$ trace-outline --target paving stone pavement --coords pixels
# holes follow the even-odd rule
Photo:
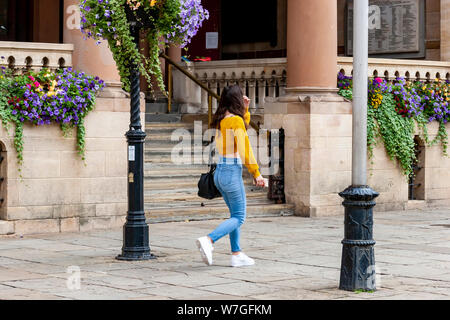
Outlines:
[[[153,300],[176,299],[226,300],[289,299],[343,299],[450,299],[450,208],[420,211],[376,213],[374,220],[375,255],[377,270],[377,291],[370,293],[347,292],[338,289],[343,232],[343,217],[306,218],[296,217],[271,217],[248,219],[242,228],[242,246],[245,252],[257,261],[252,267],[234,268],[229,266],[229,238],[224,238],[215,244],[213,267],[204,265],[195,244],[195,239],[208,233],[222,221],[216,220],[154,224],[150,224],[150,246],[157,259],[143,262],[127,262],[115,260],[115,256],[120,253],[122,244],[122,229],[116,229],[82,233],[42,234],[22,237],[12,236],[0,236],[0,299],[146,299]],[[79,269],[81,278],[79,289],[75,278]]]

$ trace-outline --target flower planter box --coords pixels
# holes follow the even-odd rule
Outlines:
[[[0,142],[4,159],[0,166],[0,173],[4,178],[0,190],[3,201],[0,211],[1,232],[11,234],[13,230],[16,235],[36,233],[89,231],[93,229],[119,227],[123,225],[127,208],[127,157],[125,133],[128,129],[129,121],[129,96],[116,85],[111,84],[97,97],[95,109],[85,118],[86,136],[86,162],[82,161],[76,150],[76,133],[74,129],[72,137],[64,138],[58,124],[39,126],[24,124],[24,160],[20,173],[17,163],[16,153],[13,143],[13,137],[2,127],[0,131]],[[141,103],[143,109],[145,104]]]

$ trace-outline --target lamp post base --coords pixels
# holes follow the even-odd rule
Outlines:
[[[341,243],[343,244],[342,255],[340,281],[339,289],[343,290],[352,291],[358,290],[371,291],[376,290],[375,275],[376,277],[375,266],[374,248],[375,242],[373,239],[373,208],[376,204],[374,200],[379,194],[367,186],[351,186],[338,194],[345,200],[342,203],[345,208],[345,236]]]
[[[156,258],[157,257],[150,253],[146,253],[140,254],[142,253],[136,253],[130,252],[124,255],[122,254],[117,256],[116,258],[117,260],[128,261],[142,261],[156,259]]]
[[[134,261],[156,259],[156,256],[153,255],[150,250],[148,237],[149,231],[149,226],[144,222],[140,221],[133,221],[133,219],[129,219],[129,221],[124,225],[123,230],[123,234],[124,244],[122,248],[122,253],[115,258],[118,260]]]

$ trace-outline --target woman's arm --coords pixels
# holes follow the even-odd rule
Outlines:
[[[259,171],[259,167],[255,158],[253,152],[243,120],[239,117],[235,117],[235,119],[232,127],[238,152],[241,159],[243,163],[247,168],[250,173],[254,178],[258,178],[261,175]]]
[[[246,96],[244,96],[244,103],[246,112],[245,112],[244,116],[244,120],[247,125],[251,124],[250,123],[250,114],[249,109],[250,99]]]

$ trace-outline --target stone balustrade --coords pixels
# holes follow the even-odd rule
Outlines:
[[[408,80],[431,80],[438,79],[445,80],[450,80],[450,62],[437,61],[419,60],[382,59],[369,58],[369,62],[368,73],[369,77],[379,77],[388,80],[392,80],[398,77],[402,77]],[[338,57],[338,61],[337,66],[338,70],[346,75],[351,75],[353,68],[353,59],[350,57]]]
[[[74,48],[73,44],[59,44],[45,43],[23,42],[10,42],[0,41],[0,65],[9,67],[17,72],[21,72],[25,70],[33,70],[37,71],[44,67],[53,70],[64,67],[72,67],[72,55]]]
[[[226,85],[237,84],[242,88],[244,92],[251,100],[250,108],[253,110],[263,107],[266,100],[283,95],[286,84],[286,58],[274,58],[272,59],[259,59],[229,60],[205,62],[195,62],[193,68],[195,76],[204,83],[211,89],[220,95],[221,92]],[[201,102],[202,110],[207,110],[207,92],[201,92]],[[213,100],[213,111],[216,107],[216,101]]]
[[[224,86],[232,84],[239,84],[243,89],[245,93],[251,100],[251,108],[254,112],[263,107],[266,102],[283,94],[286,87],[286,71],[287,63],[286,58],[273,58],[271,59],[256,59],[234,60],[214,61],[186,63],[187,69],[212,90],[220,94]],[[385,59],[369,58],[369,77],[380,77],[390,80],[401,77],[411,80],[424,80],[445,79],[450,80],[450,62],[415,60]],[[342,72],[346,75],[352,75],[353,61],[352,57],[337,57],[337,72]],[[208,102],[207,93],[203,90],[195,95],[196,104],[201,106],[201,111],[206,113]],[[213,98],[213,111],[216,107],[216,102]],[[182,92],[186,95],[186,86]]]

